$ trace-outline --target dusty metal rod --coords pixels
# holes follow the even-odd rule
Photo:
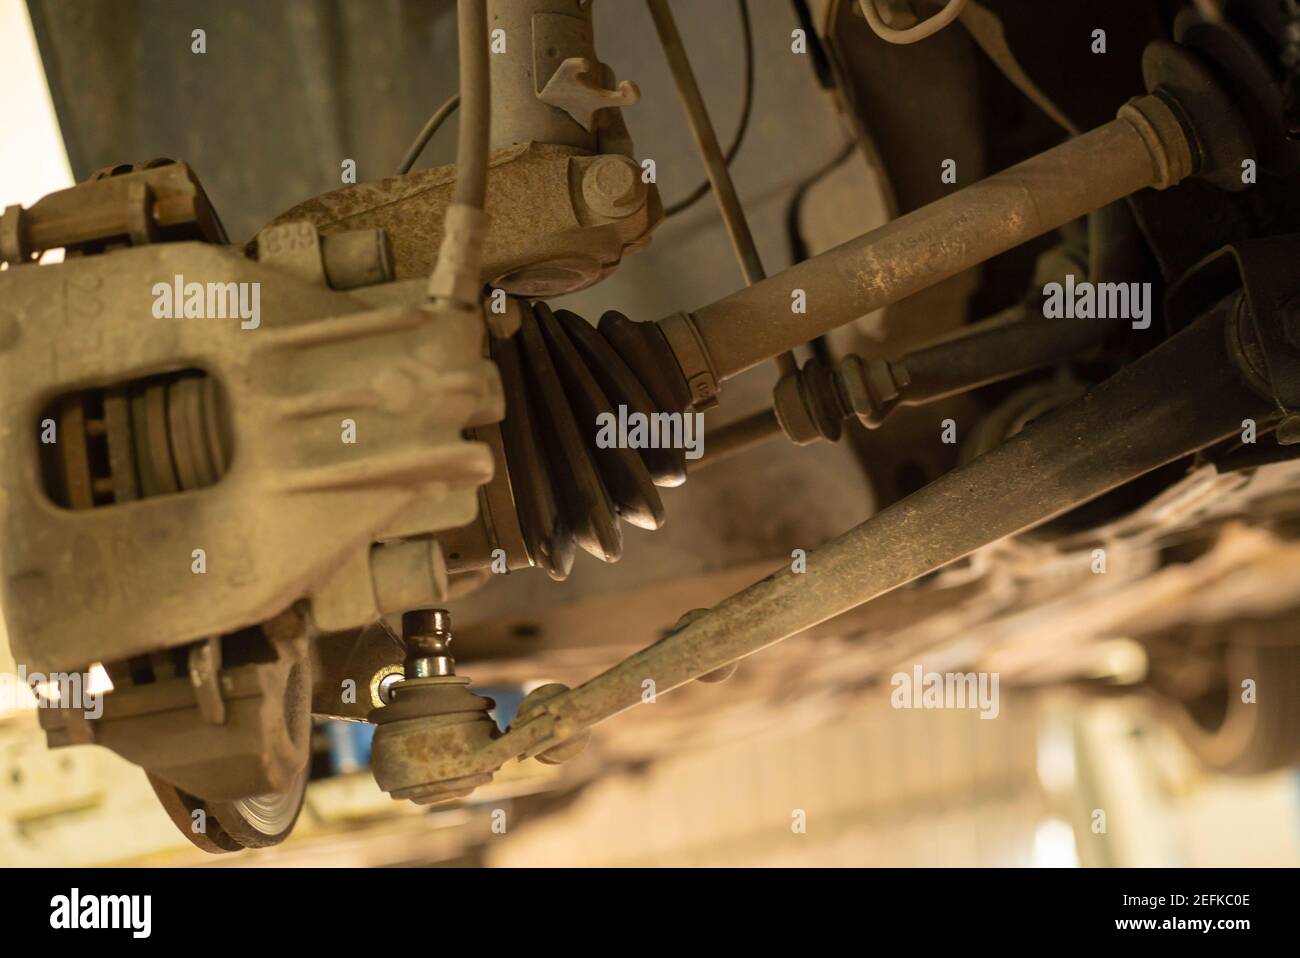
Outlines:
[[[897,301],[1138,190],[1169,187],[1194,172],[1193,145],[1166,100],[1150,94],[1127,103],[1113,121],[897,219],[873,231],[695,311],[691,317],[717,381],[725,380],[797,345]],[[791,306],[794,291],[803,290],[807,311],[795,312]]]
[[[716,464],[765,440],[781,434],[781,429],[774,410],[770,406],[708,433],[701,459],[688,462],[688,472],[693,473],[708,466]]]
[[[666,0],[646,0],[682,101],[694,139],[698,148],[746,284],[751,286],[765,279],[766,274],[729,172],[723,151],[718,141],[678,30]],[[776,356],[783,376],[797,371],[797,363],[792,352],[787,350]]]
[[[1239,431],[1243,418],[1267,418],[1273,408],[1244,384],[1227,351],[1224,331],[1230,307],[1222,305],[1069,405],[1030,423],[1023,431],[981,457],[950,472],[810,554],[804,574],[785,567],[726,600],[671,635],[548,704],[549,719],[537,728],[523,727],[497,741],[500,751],[533,749],[533,741],[558,742],[639,703],[648,679],[659,694],[822,622],[1001,539],[1040,524],[1137,477]]]
[[[1062,361],[1104,341],[1124,326],[1124,320],[1057,320],[1036,316],[1013,322],[996,321],[987,328],[973,327],[967,334],[914,350],[892,364],[900,369],[906,384],[902,389],[898,405],[922,405]]]
[[[1022,304],[968,329],[965,333],[917,349],[894,360],[847,356],[830,375],[834,391],[834,409],[816,398],[825,394],[824,383],[807,379],[809,367],[805,367],[797,394],[778,392],[778,408],[796,427],[791,438],[807,441],[805,430],[810,422],[825,439],[838,437],[838,424],[823,417],[837,410],[844,419],[855,417],[869,428],[878,428],[897,407],[923,405],[1066,360],[1104,342],[1119,331],[1127,321],[1116,319],[1059,320],[1035,316],[1023,319],[1029,308]],[[808,414],[806,422],[797,418],[801,407]],[[1007,315],[1019,314],[1022,318],[1008,322]],[[791,407],[796,396],[801,405]]]

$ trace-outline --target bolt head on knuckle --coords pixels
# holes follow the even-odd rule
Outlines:
[[[629,216],[643,205],[646,195],[646,186],[641,180],[639,167],[629,158],[618,156],[603,156],[595,159],[586,169],[582,178],[582,190],[583,198],[593,211],[601,215],[613,218]]]

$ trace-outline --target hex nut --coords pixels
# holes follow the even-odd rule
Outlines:
[[[613,218],[624,218],[637,210],[645,203],[647,188],[641,180],[639,167],[630,158],[613,155],[596,157],[584,172],[581,185],[583,198],[592,211],[602,216]]]

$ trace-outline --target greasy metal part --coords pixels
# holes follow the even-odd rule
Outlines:
[[[407,679],[450,676],[455,674],[454,661],[450,648],[452,640],[450,613],[443,609],[417,609],[402,614],[402,634],[406,649],[404,672]]]
[[[469,679],[456,676],[450,646],[452,640],[450,615],[445,609],[418,609],[402,615],[403,642],[406,648],[402,680],[393,682],[381,694],[385,704],[372,711],[367,718],[377,726],[372,745],[371,766],[377,783],[396,800],[407,799],[417,804],[429,804],[461,798],[491,779],[491,773],[473,772],[451,782],[429,774],[430,757],[467,756],[499,736],[495,721],[487,714],[495,706],[492,700],[468,691]]]
[[[304,801],[313,673],[308,647],[313,635],[303,615],[293,610],[256,631],[209,637],[174,651],[110,665],[117,681],[100,720],[90,724],[75,713],[43,715],[49,745],[97,743],[146,768],[161,802],[185,836],[203,850],[218,852],[277,844],[290,832]],[[232,448],[228,404],[213,376],[191,369],[130,380],[63,396],[54,417],[63,441],[53,443],[59,468],[43,476],[46,494],[56,503],[76,510],[109,509],[172,494],[201,492],[226,475]],[[313,230],[287,227],[267,231],[264,261],[278,263],[293,280],[349,288],[391,279],[383,231],[338,234],[326,242],[318,241]],[[177,644],[173,631],[143,637],[157,649]],[[96,646],[80,655],[105,658],[106,632],[95,631]],[[132,243],[158,241],[157,229],[134,229]],[[175,273],[177,310],[181,310],[182,273]],[[172,578],[196,574],[181,561]],[[136,280],[158,295],[149,275]],[[107,172],[122,179],[140,170]],[[395,574],[382,577],[391,592]],[[223,651],[228,643],[235,653],[229,661]],[[79,292],[99,289],[74,283]]]
[[[659,694],[715,670],[935,570],[983,546],[1035,526],[1128,481],[1237,432],[1244,417],[1267,417],[1270,406],[1245,384],[1225,345],[1225,312],[1214,310],[1090,391],[1086,396],[1028,424],[1021,432],[983,456],[951,472],[808,555],[805,573],[783,569],[719,604],[672,634],[581,686],[548,701],[533,719],[469,754],[448,755],[433,761],[425,770],[453,780],[488,773],[509,758],[543,752],[639,702],[648,679]]]
[[[391,703],[373,711],[368,719],[377,726],[372,744],[371,767],[378,786],[396,800],[409,800],[416,804],[426,805],[466,797],[476,788],[491,781],[491,770],[470,771],[453,779],[440,773],[447,762],[467,763],[500,735],[488,713],[494,704],[491,699],[469,692],[469,678],[454,676],[437,676],[405,680],[391,688]]]
[[[717,138],[675,22],[666,0],[646,0],[689,122],[693,137],[705,166],[708,178],[747,286],[752,285],[767,277],[727,165],[726,159]],[[797,363],[792,351],[778,356],[778,365],[783,376],[797,371]]]
[[[832,369],[815,360],[806,363],[797,374],[781,379],[774,393],[776,416],[788,438],[800,445],[820,439],[839,440],[842,420],[855,416],[867,428],[878,428],[895,408],[934,402],[1074,357],[1102,343],[1123,327],[1124,320],[1069,320],[1034,317],[1008,322],[999,317],[946,340],[913,351],[896,360],[848,355]]]
[[[1147,95],[1126,103],[1114,121],[895,220],[859,238],[695,311],[689,318],[708,355],[713,373],[721,382],[781,352],[893,302],[1142,188],[1166,188],[1195,172],[1193,146],[1168,96]],[[793,291],[802,290],[808,299],[806,313],[790,309]]]
[[[489,160],[486,208],[487,224],[482,239],[481,282],[513,294],[546,297],[586,288],[611,273],[626,254],[644,248],[663,214],[656,187],[647,184],[629,195],[589,202],[586,195],[609,175],[605,156],[592,157],[570,146],[524,143],[495,150]],[[398,280],[428,277],[447,232],[444,217],[450,205],[456,172],[452,165],[340,188],[300,203],[274,219],[271,225],[307,220],[325,237],[345,231],[383,229],[392,244],[393,276]],[[595,173],[588,187],[588,172],[602,166],[606,173]],[[627,157],[609,153],[620,163],[631,163]]]

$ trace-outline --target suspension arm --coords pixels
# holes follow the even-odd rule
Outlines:
[[[982,547],[1045,522],[1124,483],[1238,432],[1245,418],[1267,419],[1276,408],[1247,386],[1227,350],[1224,327],[1230,312],[1226,305],[1215,309],[1081,398],[1029,424],[1023,431],[979,458],[956,469],[809,554],[805,574],[783,568],[700,615],[674,633],[578,687],[553,698],[525,724],[490,744],[491,761],[544,751],[639,703],[648,678],[658,694],[679,686],[846,611],[942,567]]]
[[[1194,89],[1183,90],[1180,78],[1168,78],[1154,67],[1147,73],[1150,92],[1121,106],[1115,120],[892,221],[879,228],[689,313],[678,313],[648,325],[642,336],[658,329],[677,360],[683,385],[697,408],[713,404],[719,384],[769,359],[1145,188],[1166,189],[1193,175],[1214,177],[1249,154],[1251,138],[1230,101],[1203,70],[1187,62],[1188,52],[1166,43],[1151,63],[1178,62],[1198,78]],[[795,310],[797,293],[805,308]]]

